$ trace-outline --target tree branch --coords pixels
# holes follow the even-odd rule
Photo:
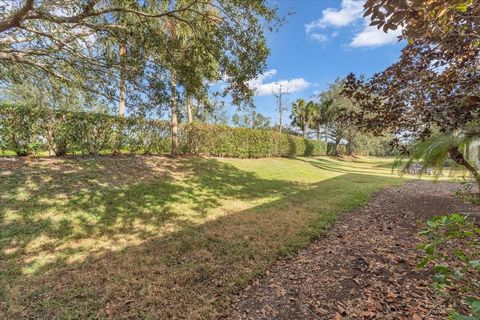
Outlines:
[[[27,15],[33,8],[34,2],[34,0],[26,0],[25,4],[21,8],[8,18],[6,20],[0,21],[0,33],[4,32],[12,28],[20,26],[21,23]]]

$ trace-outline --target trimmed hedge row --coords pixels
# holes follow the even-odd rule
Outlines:
[[[109,153],[113,154],[123,152],[151,154],[169,153],[171,149],[171,127],[167,121],[115,116],[100,113],[55,111],[22,105],[0,105],[0,148],[4,150],[12,150],[20,157],[47,150],[56,155],[79,154],[96,155],[100,153]],[[201,124],[180,125],[179,136],[181,153],[188,154],[244,158],[291,156],[309,156],[326,154],[326,146],[324,142],[310,140],[269,130],[261,130]]]
[[[324,142],[316,141],[302,138],[297,136],[280,133],[276,131],[244,128],[234,128],[226,126],[217,126],[202,124],[194,124],[183,127],[183,134],[186,139],[185,144],[187,152],[194,154],[203,154],[222,157],[251,158],[270,157],[305,156],[326,155],[326,146]]]

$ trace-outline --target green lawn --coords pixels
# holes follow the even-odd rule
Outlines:
[[[173,318],[208,319],[227,313],[230,296],[281,255],[288,255],[318,235],[340,213],[363,204],[373,191],[386,186],[403,183],[404,179],[390,173],[385,159],[363,158],[351,162],[328,158],[266,159],[253,160],[192,158],[176,160],[163,157],[134,157],[67,158],[0,159],[0,291],[0,319],[36,318],[45,319],[128,318],[151,319]]]

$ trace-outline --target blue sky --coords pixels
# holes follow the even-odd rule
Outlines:
[[[287,21],[281,28],[278,33],[269,33],[267,39],[271,54],[269,58],[267,71],[251,84],[256,90],[255,104],[258,111],[271,117],[273,121],[277,121],[276,103],[271,91],[278,87],[278,82],[284,80],[283,84],[289,86],[291,92],[287,98],[289,104],[298,98],[308,98],[325,88],[338,77],[343,77],[351,72],[368,76],[385,68],[397,60],[404,44],[396,42],[396,34],[386,34],[372,27],[368,27],[363,15],[363,0],[275,0],[272,4],[277,5],[282,16],[287,16],[290,11],[294,13],[287,17]]]

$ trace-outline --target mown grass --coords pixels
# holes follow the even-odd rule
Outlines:
[[[0,287],[0,319],[34,318],[39,319],[135,318],[142,319],[209,319],[228,314],[229,301],[233,293],[262,271],[279,256],[291,254],[317,236],[342,212],[362,205],[373,191],[386,186],[401,184],[405,179],[392,174],[384,164],[390,160],[369,158],[345,161],[328,158],[266,159],[246,160],[189,158],[174,160],[163,157],[133,157],[0,159]]]

